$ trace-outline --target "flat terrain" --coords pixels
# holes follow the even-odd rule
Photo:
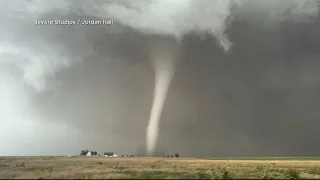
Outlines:
[[[97,178],[144,178],[148,179],[152,178],[171,179],[177,178],[202,179],[252,178],[267,179],[273,178],[288,179],[293,179],[320,178],[320,160],[309,158],[264,158],[216,159],[202,159],[180,158],[156,158],[134,157],[120,157],[116,158],[96,157],[0,157],[0,179],[6,178],[10,179],[15,178],[78,178],[82,179]]]

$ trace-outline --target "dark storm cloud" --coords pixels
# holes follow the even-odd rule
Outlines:
[[[319,17],[311,21],[298,23],[297,22],[287,21],[269,28],[261,28],[260,24],[252,25],[244,21],[235,20],[229,28],[228,33],[230,40],[234,45],[230,54],[224,54],[222,50],[216,47],[213,39],[201,40],[195,36],[186,37],[184,47],[184,63],[180,66],[170,95],[166,106],[164,126],[169,129],[164,135],[173,136],[172,132],[176,133],[176,142],[172,144],[175,148],[182,147],[181,151],[196,154],[209,156],[213,154],[224,156],[242,156],[267,155],[271,156],[292,155],[316,155],[319,150],[315,135],[318,130],[318,119],[320,115],[317,109],[319,105],[319,92],[320,82],[318,69],[319,65],[318,59],[320,55],[316,48],[320,45],[319,28]],[[193,107],[180,112],[183,106],[174,99],[180,96]],[[174,122],[174,127],[169,127],[172,122]],[[183,133],[173,129],[180,129]]]
[[[178,152],[185,156],[249,156],[316,155],[320,148],[316,135],[318,127],[320,91],[320,54],[318,50],[320,46],[320,16],[300,17],[282,13],[287,6],[280,6],[277,18],[267,15],[272,3],[265,5],[246,0],[239,7],[235,7],[225,32],[229,40],[233,45],[231,51],[225,52],[219,44],[221,40],[208,34],[199,36],[196,32],[188,33],[180,39],[179,50],[181,54],[165,106],[161,122],[158,151]],[[36,92],[33,86],[24,86],[24,92],[29,95],[33,113],[37,113],[36,122],[40,124],[45,121],[56,122],[64,122],[81,132],[74,135],[81,139],[75,147],[67,151],[75,152],[83,148],[90,148],[102,151],[109,149],[123,153],[133,153],[145,144],[145,133],[152,101],[154,73],[151,65],[149,48],[153,42],[161,40],[171,43],[177,43],[164,28],[156,29],[163,33],[145,35],[143,27],[133,27],[129,22],[123,23],[119,21],[125,16],[118,16],[119,20],[114,26],[71,26],[67,27],[49,26],[40,27],[32,25],[34,17],[30,17],[29,22],[24,20],[20,22],[9,21],[0,31],[9,35],[9,30],[14,32],[14,39],[2,34],[1,39],[7,39],[20,45],[31,45],[25,51],[41,49],[31,56],[52,55],[53,58],[29,68],[44,67],[46,79],[33,79],[35,75],[29,72],[29,82],[35,86]],[[103,1],[76,3],[70,2],[66,9],[43,14],[39,19],[101,19],[109,17],[90,15],[93,11],[98,14]],[[19,77],[21,73],[18,68],[1,64],[0,71]],[[143,0],[140,5],[135,5],[129,1],[120,1],[130,8],[146,7]],[[42,85],[51,82],[56,86],[52,88]],[[173,28],[175,37],[180,31]],[[202,1],[203,5],[211,1]],[[61,147],[65,144],[55,143]],[[62,148],[56,151],[66,150]],[[297,13],[292,10],[291,14]],[[23,25],[24,29],[18,28]]]

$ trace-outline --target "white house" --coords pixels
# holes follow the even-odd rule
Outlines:
[[[91,152],[89,152],[85,155],[88,156],[92,156]]]

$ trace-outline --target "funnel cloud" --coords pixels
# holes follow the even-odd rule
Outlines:
[[[153,155],[158,137],[159,128],[159,124],[161,119],[161,115],[165,102],[170,85],[173,78],[177,59],[177,52],[175,52],[175,47],[170,47],[175,43],[157,42],[153,42],[150,47],[150,51],[155,74],[154,73],[155,79],[154,94],[153,101],[150,114],[150,118],[148,123],[146,137],[147,142],[146,143],[146,149],[149,156]]]
[[[78,154],[83,149],[92,149],[100,152],[113,151],[120,154],[145,153],[150,155],[156,152],[178,153],[183,156],[198,157],[239,156],[317,156],[320,149],[320,145],[317,140],[320,98],[319,59],[320,35],[320,0],[173,0],[96,0],[79,2],[74,0],[53,0],[49,2],[42,0],[12,0],[0,3],[0,124],[1,147],[0,155],[61,155]],[[114,25],[35,25],[34,21],[49,21],[62,20],[74,21],[83,20],[114,20]]]

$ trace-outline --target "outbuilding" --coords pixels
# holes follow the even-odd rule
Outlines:
[[[104,152],[104,156],[106,156],[110,157],[114,156],[114,153],[112,152]]]

